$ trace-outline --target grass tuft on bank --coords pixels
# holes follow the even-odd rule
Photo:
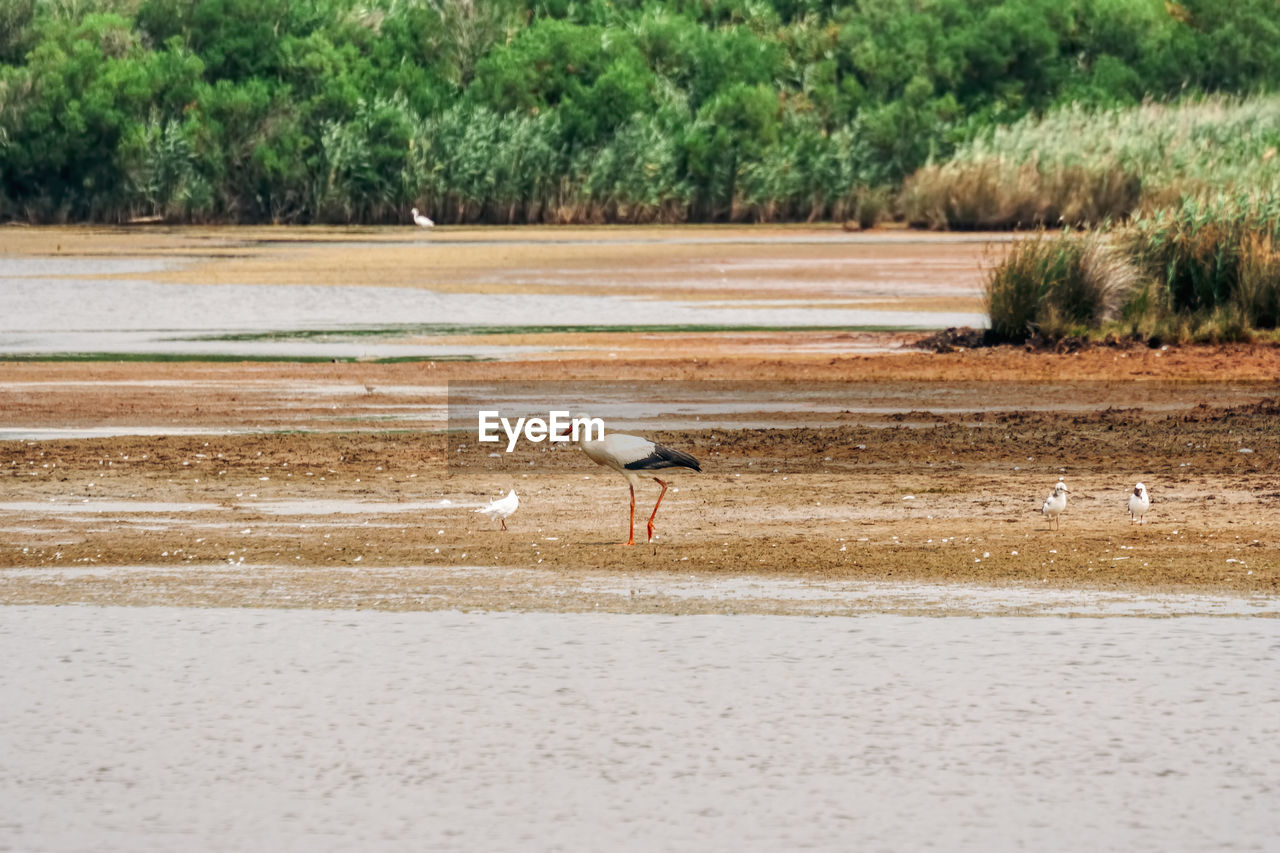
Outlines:
[[[1052,342],[1071,336],[1086,337],[1118,334],[1153,343],[1215,343],[1249,341],[1280,327],[1280,201],[1275,194],[1239,194],[1206,200],[1189,197],[1112,233],[1101,232],[1044,234],[1016,242],[1004,259],[989,270],[984,289],[992,331],[1000,340],[1021,341],[1035,336]]]
[[[1136,267],[1099,232],[1077,235],[1067,232],[1052,234],[1040,232],[1036,236],[1016,242],[1001,262],[989,270],[984,297],[993,332],[999,340],[1020,341],[1034,335],[1052,339],[1084,334],[1115,321],[1139,284],[1140,276]]]

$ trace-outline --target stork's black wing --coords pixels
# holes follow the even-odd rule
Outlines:
[[[685,468],[701,472],[700,464],[695,458],[686,453],[666,447],[660,444],[655,444],[652,453],[645,457],[629,463],[624,466],[627,470],[650,470],[670,468]]]

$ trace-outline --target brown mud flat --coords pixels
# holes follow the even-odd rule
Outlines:
[[[973,411],[946,413],[904,410],[869,425],[852,415],[844,425],[763,429],[733,427],[656,432],[650,437],[695,453],[705,473],[673,472],[653,543],[626,548],[627,485],[571,447],[520,449],[509,455],[476,452],[447,466],[445,439],[439,432],[293,432],[244,435],[142,436],[0,442],[0,602],[419,608],[520,606],[519,577],[448,581],[406,567],[493,567],[536,570],[571,580],[578,573],[676,573],[698,577],[768,576],[814,580],[901,580],[1275,595],[1280,589],[1280,405],[1272,385],[1245,386],[1255,403],[1219,406],[1206,382],[1222,352],[1198,350],[1174,353],[1159,365],[1196,363],[1209,368],[1199,382],[1174,383],[1165,392],[1185,405],[1178,410],[1121,408],[1066,413],[1024,410],[982,411],[995,385],[980,381],[966,385]],[[29,378],[131,371],[136,376],[205,375],[233,365],[20,365]],[[514,485],[523,502],[505,533],[470,510]],[[1066,477],[1072,496],[1060,530],[1048,531],[1037,509],[1058,476]],[[86,417],[83,400],[43,406],[37,393],[23,402],[33,422]],[[1145,525],[1130,525],[1125,508],[1127,492],[1138,479],[1149,485],[1154,502]],[[145,385],[115,387],[117,420],[156,404]],[[539,607],[574,610],[600,606],[589,597],[547,593]],[[176,414],[203,394],[178,383],[162,387]],[[640,541],[657,486],[640,493],[636,529]],[[621,608],[679,610],[681,605],[646,600]],[[312,366],[280,366],[286,376]]]

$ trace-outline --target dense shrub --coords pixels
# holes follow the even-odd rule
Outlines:
[[[919,221],[980,226],[1092,221],[1130,208],[1141,176],[1140,201],[1182,185],[1149,181],[1150,158],[1164,143],[1145,128],[1128,134],[1149,152],[1135,166],[1122,151],[1095,158],[1070,122],[1037,130],[1028,122],[993,137],[988,129],[1073,102],[1104,108],[1203,92],[1252,93],[1280,85],[1280,25],[1274,0],[852,0],[328,0],[5,0],[0,3],[0,218],[52,221],[160,216],[175,220],[383,222],[394,220],[413,202],[444,221],[643,221],[871,218],[882,188],[896,185],[929,161],[943,165],[956,146],[976,167],[966,174],[927,169],[908,191],[909,215]],[[1222,132],[1191,130],[1187,139],[1237,165],[1267,149],[1226,107]],[[1218,182],[1223,172],[1210,162],[1184,182]]]

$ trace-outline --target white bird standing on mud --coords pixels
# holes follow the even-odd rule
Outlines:
[[[1055,523],[1066,507],[1068,489],[1061,478],[1055,486],[1051,494],[1045,501],[1041,511],[1048,520],[1052,530]]]
[[[668,469],[684,469],[701,472],[700,463],[689,454],[669,448],[638,436],[612,432],[599,439],[592,439],[590,431],[584,429],[581,434],[574,433],[578,446],[593,461],[622,475],[628,482],[630,490],[630,523],[628,545],[634,545],[635,488],[642,477],[651,478],[660,485],[661,490],[647,524],[648,541],[652,540],[655,528],[654,519],[669,484],[653,472]],[[578,415],[578,420],[586,421],[587,415]]]
[[[505,497],[491,501],[488,505],[473,511],[485,514],[488,518],[501,520],[501,530],[508,530],[504,520],[513,514],[519,507],[519,499],[513,488]]]
[[[414,223],[423,228],[432,228],[435,224],[433,220],[426,216],[419,213],[418,208],[412,208],[411,213]]]
[[[1128,510],[1131,517],[1131,523],[1145,523],[1144,517],[1150,506],[1150,497],[1144,484],[1139,481],[1128,499]]]

